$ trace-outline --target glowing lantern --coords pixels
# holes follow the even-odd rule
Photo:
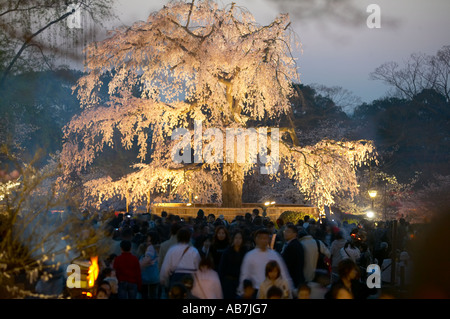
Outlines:
[[[377,195],[377,190],[373,189],[370,189],[368,192],[370,197],[373,198],[375,198]]]

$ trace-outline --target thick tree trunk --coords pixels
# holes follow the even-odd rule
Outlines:
[[[227,168],[223,173],[222,194],[222,207],[235,208],[241,207],[242,203],[243,177],[243,170],[241,165],[235,163],[229,164],[228,163],[223,165]]]

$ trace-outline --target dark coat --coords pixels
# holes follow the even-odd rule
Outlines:
[[[303,270],[304,262],[304,250],[302,245],[298,239],[292,239],[287,245],[281,253],[293,282],[295,288],[298,288],[300,284],[304,283],[305,281]]]

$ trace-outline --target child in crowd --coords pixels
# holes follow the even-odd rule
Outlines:
[[[288,281],[281,276],[281,270],[279,265],[277,261],[272,260],[267,263],[265,271],[266,278],[261,284],[258,291],[257,299],[268,299],[267,293],[269,289],[273,286],[275,286],[281,289],[283,293],[282,295],[282,299],[289,299],[292,297],[291,294]]]
[[[243,293],[241,297],[240,295],[240,299],[255,299],[255,289],[251,280],[247,279],[246,278],[243,282]]]
[[[299,285],[297,299],[310,299],[311,297],[311,287],[309,287],[306,283]]]
[[[104,281],[108,282],[111,288],[111,292],[110,297],[112,299],[117,299],[118,295],[118,280],[116,276],[115,271],[113,268],[105,268],[102,273],[103,277],[103,281]]]
[[[272,286],[268,289],[267,294],[267,299],[282,299],[283,297],[283,290],[276,286]]]

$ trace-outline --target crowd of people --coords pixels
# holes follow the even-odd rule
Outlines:
[[[164,212],[159,216],[147,214],[133,216],[122,212],[110,220],[105,227],[111,232],[111,253],[100,260],[100,273],[97,281],[95,299],[236,299],[357,299],[380,298],[381,290],[366,286],[367,267],[371,264],[384,265],[384,261],[391,258],[392,242],[388,225],[369,223],[347,224],[324,219],[317,221],[309,215],[295,223],[284,223],[282,219],[274,221],[260,215],[257,209],[228,221],[221,215],[217,217],[213,214],[206,215],[200,208],[196,216],[187,220]],[[407,250],[408,241],[407,224],[401,220],[395,246],[400,251]]]

